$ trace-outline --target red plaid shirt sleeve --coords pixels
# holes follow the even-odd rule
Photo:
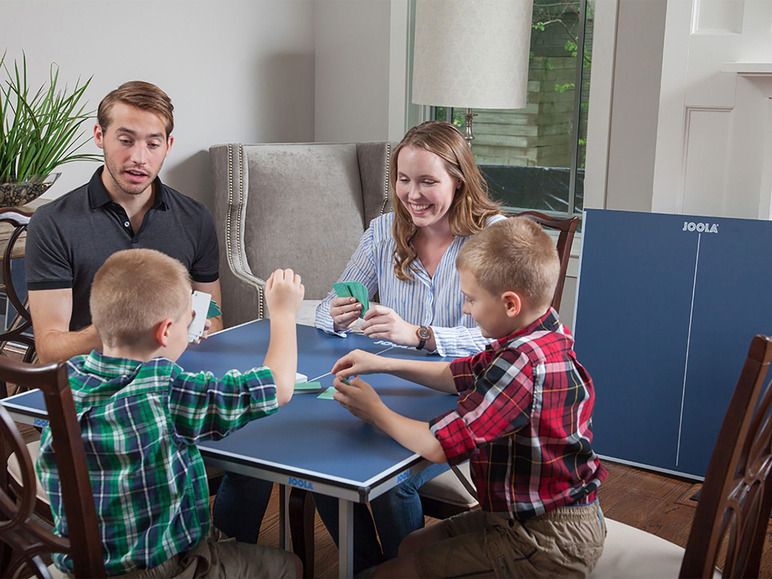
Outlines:
[[[476,452],[477,447],[510,434],[520,429],[528,422],[532,403],[532,386],[530,362],[527,356],[515,350],[504,349],[494,353],[490,349],[469,358],[458,359],[451,363],[451,369],[459,396],[457,408],[436,421],[436,428],[443,431],[440,440],[449,462],[453,464],[463,461]]]

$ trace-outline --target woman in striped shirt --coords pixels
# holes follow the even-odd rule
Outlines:
[[[489,198],[486,183],[462,134],[451,123],[430,120],[409,130],[393,152],[390,171],[391,184],[396,193],[394,211],[372,221],[339,281],[360,281],[367,289],[369,299],[378,294],[380,303],[369,308],[360,327],[366,336],[437,353],[442,356],[461,357],[482,351],[489,341],[483,337],[471,316],[462,313],[464,298],[455,264],[457,254],[468,237],[503,217],[497,204]],[[417,488],[447,469],[447,465],[433,465],[371,502],[385,558],[395,558],[400,541],[412,531],[423,526],[423,514]],[[359,319],[362,306],[354,297],[337,297],[333,290],[317,308],[315,326],[344,337]],[[354,511],[354,566],[356,572],[380,562],[381,552],[366,505],[356,504]],[[314,496],[318,511],[333,537],[337,538],[337,500],[328,497]]]
[[[378,294],[380,302],[365,313],[361,328],[365,335],[375,339],[384,339],[400,345],[413,346],[450,357],[462,357],[481,351],[487,343],[471,316],[462,313],[463,299],[454,260],[466,238],[503,217],[496,203],[489,198],[485,181],[463,136],[453,125],[439,121],[429,121],[409,130],[393,153],[390,174],[391,183],[396,195],[394,212],[373,219],[339,281],[359,281],[366,287],[370,298]],[[333,290],[317,307],[315,325],[321,329],[343,336],[353,327],[360,315],[362,305],[352,297],[338,297]]]

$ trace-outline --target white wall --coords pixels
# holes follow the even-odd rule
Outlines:
[[[585,184],[585,207],[650,211],[654,170],[654,160],[662,67],[662,56],[667,0],[596,0],[588,134],[587,165]]]
[[[772,10],[771,0],[597,0],[590,100],[585,207],[768,219],[772,218]]]
[[[320,142],[346,142],[388,140],[400,140],[406,129],[408,49],[409,0],[315,0],[316,73],[315,96],[315,141]]]
[[[60,67],[60,79],[74,83],[78,76],[94,76],[87,93],[90,108],[94,110],[103,96],[124,81],[138,79],[154,82],[169,94],[175,107],[175,143],[160,175],[167,184],[212,206],[208,148],[213,144],[227,142],[289,142],[314,140],[314,98],[315,82],[313,0],[0,0],[0,52],[7,49],[9,58],[20,57],[23,49],[26,54],[30,73],[38,85],[47,78],[49,62],[56,61]],[[54,198],[87,181],[98,164],[79,163],[62,166],[63,175],[45,196]],[[91,144],[89,150],[100,151]]]

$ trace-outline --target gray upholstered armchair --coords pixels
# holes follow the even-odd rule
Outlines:
[[[211,147],[210,154],[215,195],[215,219],[220,247],[220,271],[224,324],[228,327],[266,315],[263,294],[264,280],[278,267],[291,267],[302,276],[307,300],[320,300],[327,295],[353,253],[363,232],[373,218],[391,209],[388,173],[391,144],[387,142],[342,144],[224,144]],[[314,304],[310,304],[301,315],[308,322]]]

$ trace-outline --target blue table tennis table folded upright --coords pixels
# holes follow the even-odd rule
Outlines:
[[[585,211],[575,325],[577,359],[587,368],[595,383],[596,401],[593,423],[595,449],[601,456],[695,478],[703,478],[725,412],[754,334],[772,334],[772,268],[768,267],[772,236],[772,221],[596,210]]]

